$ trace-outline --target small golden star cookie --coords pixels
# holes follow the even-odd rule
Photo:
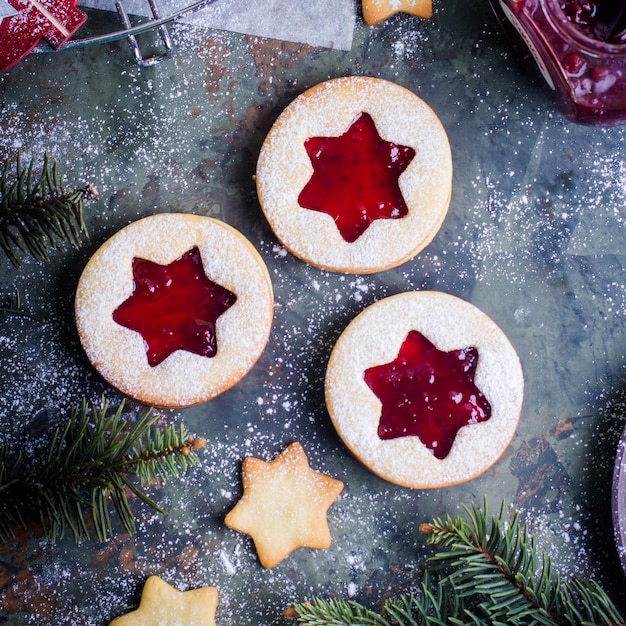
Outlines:
[[[215,614],[218,602],[218,590],[214,587],[206,587],[184,592],[178,591],[156,576],[150,576],[144,586],[139,607],[135,610],[112,621],[109,626],[177,626],[183,624],[187,626],[215,626]]]
[[[370,26],[377,24],[387,19],[396,13],[401,12],[413,15],[422,18],[428,18],[432,17],[432,0],[363,0],[362,5],[363,18],[366,24]]]
[[[243,487],[243,496],[232,510],[226,515],[225,524],[230,528],[246,534],[252,537],[261,563],[266,568],[274,567],[296,548],[303,547],[322,549],[330,547],[331,539],[326,517],[327,510],[344,488],[342,482],[310,469],[304,450],[299,443],[292,443],[270,463],[250,456],[244,459],[242,471]]]

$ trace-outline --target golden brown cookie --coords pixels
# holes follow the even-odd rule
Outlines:
[[[215,615],[218,602],[218,590],[213,587],[206,587],[184,592],[178,591],[156,576],[150,576],[144,586],[139,606],[137,609],[117,618],[110,622],[110,626],[176,626],[184,624],[186,626],[215,626]]]
[[[379,23],[400,12],[406,13],[421,18],[432,18],[432,0],[363,0],[362,5],[363,18],[365,23],[371,26]]]
[[[415,488],[444,487],[469,480],[491,467],[506,449],[517,427],[523,400],[523,373],[515,350],[505,335],[491,319],[472,304],[446,293],[425,291],[404,293],[381,300],[364,310],[346,327],[332,351],[326,372],[325,392],[328,411],[338,434],[352,453],[375,474],[395,484]],[[432,437],[432,428],[445,429],[452,428],[449,440],[439,433]],[[449,453],[443,448],[451,443]]]
[[[263,352],[269,336],[273,314],[273,291],[268,271],[260,255],[243,235],[223,222],[211,218],[187,214],[159,214],[142,219],[122,229],[101,246],[86,265],[78,284],[75,301],[75,313],[78,332],[86,354],[100,374],[115,388],[145,404],[162,407],[182,407],[205,402],[233,386],[249,371]]]
[[[327,510],[344,488],[342,482],[310,469],[305,452],[299,443],[292,443],[270,463],[250,456],[244,460],[242,472],[243,486],[243,496],[225,518],[225,525],[252,537],[261,563],[266,568],[273,568],[295,549],[302,547],[317,549],[327,549],[332,542],[326,516]]]
[[[431,242],[443,222],[449,205],[452,179],[452,161],[447,135],[438,117],[426,103],[407,89],[389,81],[368,77],[345,77],[324,82],[302,93],[279,116],[264,141],[257,164],[256,181],[260,204],[275,235],[288,250],[303,260],[322,269],[351,273],[371,273],[395,267],[410,259]],[[365,132],[369,145],[380,144],[380,149],[362,153],[358,140]],[[343,221],[354,221],[353,233],[340,228]],[[365,215],[363,229],[359,224],[360,215]],[[318,144],[325,146],[323,152],[315,150]],[[374,159],[370,152],[381,156]]]

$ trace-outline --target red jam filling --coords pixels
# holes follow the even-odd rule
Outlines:
[[[377,435],[384,440],[407,436],[418,436],[421,442],[439,459],[444,459],[449,453],[458,432],[462,427],[488,420],[491,416],[491,405],[474,383],[474,378],[478,362],[478,350],[472,347],[446,352],[440,350],[419,332],[413,330],[408,333],[395,360],[389,363],[367,369],[364,374],[365,382],[383,404]]]
[[[626,5],[623,1],[575,0],[562,0],[560,4],[561,8],[570,21],[582,30],[585,34],[598,40],[617,44],[626,42]]]
[[[213,357],[217,353],[216,320],[235,303],[237,295],[210,280],[205,274],[199,249],[195,247],[168,265],[162,265],[140,258],[134,258],[132,264],[134,287],[132,295],[113,312],[113,318],[116,323],[140,333],[144,341],[149,365],[153,367],[159,364],[175,351],[183,350],[206,357]]]
[[[362,112],[342,136],[336,137],[313,137],[306,140],[304,146],[313,167],[313,174],[299,195],[298,202],[304,208],[325,213],[333,218],[343,239],[348,242],[355,242],[375,219],[397,219],[406,215],[408,210],[400,189],[398,179],[415,156],[415,149],[382,140],[370,115]]]

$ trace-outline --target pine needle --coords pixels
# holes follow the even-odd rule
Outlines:
[[[41,172],[36,176],[35,171],[36,158],[32,158],[28,166],[23,166],[19,152],[15,164],[15,174],[10,176],[12,162],[6,161],[0,168],[0,248],[16,268],[21,267],[21,255],[29,255],[38,261],[48,260],[48,250],[58,248],[61,243],[78,246],[82,237],[88,235],[83,217],[83,200],[98,199],[97,190],[91,185],[67,191],[63,188],[56,161],[51,162],[47,154],[44,155]]]
[[[624,620],[613,603],[597,582],[577,579],[564,583],[552,573],[551,560],[547,554],[538,551],[535,540],[516,513],[510,521],[505,520],[505,507],[503,502],[497,515],[489,515],[486,498],[482,507],[464,507],[465,516],[438,518],[419,528],[428,536],[427,543],[439,549],[429,558],[423,578],[416,591],[385,602],[378,614],[353,601],[316,599],[293,607],[299,623],[326,626],[376,625],[381,626],[443,626],[447,624],[485,626],[624,626]]]
[[[293,606],[301,623],[313,626],[344,626],[348,624],[358,624],[364,626],[385,626],[387,623],[381,615],[367,609],[356,602],[340,599],[325,600],[317,597],[313,601]]]
[[[190,436],[184,427],[166,426],[160,429],[155,427],[156,418],[149,410],[133,424],[122,419],[123,403],[115,410],[110,410],[108,402],[103,399],[98,407],[83,401],[79,407],[72,408],[65,424],[52,434],[46,454],[28,464],[21,452],[13,453],[5,444],[0,449],[0,541],[14,536],[15,529],[36,520],[40,523],[46,538],[53,542],[69,531],[76,541],[89,538],[92,527],[100,542],[113,535],[114,530],[109,511],[111,504],[126,532],[133,535],[136,530],[134,516],[128,499],[131,493],[148,506],[160,512],[161,508],[144,491],[144,487],[177,474],[198,463],[197,451],[205,445],[205,440]]]

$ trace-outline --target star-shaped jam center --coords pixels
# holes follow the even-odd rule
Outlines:
[[[144,341],[149,365],[155,367],[177,350],[183,350],[206,357],[213,357],[217,353],[216,320],[236,302],[236,295],[227,289],[215,283],[206,276],[199,249],[195,247],[168,265],[161,265],[145,259],[135,257],[132,262],[134,289],[132,295],[118,306],[113,313],[113,321],[141,334]]]
[[[462,427],[488,420],[491,416],[491,405],[473,381],[478,363],[478,349],[471,347],[446,352],[440,350],[419,332],[411,330],[402,344],[397,357],[392,362],[367,369],[364,374],[365,382],[383,404],[378,429],[378,436],[382,439],[390,439],[407,436],[417,435],[423,444],[439,459],[444,459],[449,453],[458,432]]]
[[[371,116],[363,111],[352,123],[345,133],[338,137],[311,137],[305,141],[304,146],[313,167],[313,174],[299,195],[298,202],[301,207],[325,213],[333,218],[343,239],[350,243],[356,241],[375,219],[397,219],[407,215],[408,209],[399,186],[399,178],[415,156],[414,148],[399,145],[381,138]]]

